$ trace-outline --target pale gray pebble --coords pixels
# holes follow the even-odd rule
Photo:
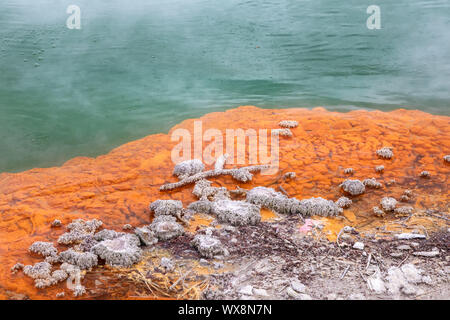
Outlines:
[[[443,158],[445,162],[450,163],[450,155],[445,155],[447,156],[443,156],[445,157]]]
[[[290,284],[293,290],[294,290],[299,293],[305,293],[306,291],[306,286],[298,280],[296,279],[292,279],[294,280],[291,280]]]
[[[56,294],[56,297],[59,298],[65,297],[65,292],[60,292]]]
[[[379,165],[381,166],[376,166],[375,169],[376,172],[380,173],[384,172],[385,168],[383,165]]]
[[[359,180],[345,180],[340,186],[343,190],[353,196],[355,196],[363,194],[365,191],[365,187],[363,183]]]

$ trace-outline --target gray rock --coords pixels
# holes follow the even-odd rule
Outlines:
[[[268,297],[269,295],[265,289],[255,288],[253,288],[253,294],[257,296]]]
[[[345,180],[340,186],[343,190],[353,196],[355,196],[363,194],[365,191],[365,187],[363,183],[359,180]]]
[[[306,286],[298,280],[297,279],[293,279],[292,281],[291,279],[290,285],[292,289],[299,293],[305,293],[306,289]]]
[[[249,285],[245,285],[247,286],[244,286],[239,289],[239,293],[240,293],[244,295],[251,296],[253,295],[253,286]]]
[[[135,233],[139,238],[142,244],[146,246],[150,246],[156,244],[158,241],[158,239],[148,225],[143,227],[140,227],[135,229]]]
[[[224,249],[220,240],[212,236],[206,235],[197,234],[191,242],[191,245],[195,247],[197,250],[203,257],[212,258],[215,256],[222,255],[226,253],[225,249]]]
[[[177,222],[175,217],[166,215],[156,216],[149,228],[159,240],[164,241],[177,237],[184,234],[184,228]]]
[[[260,211],[260,207],[256,205],[243,201],[224,200],[220,200],[213,203],[212,212],[216,215],[219,220],[223,222],[229,223],[236,226],[243,225],[254,225],[260,222],[261,218]]]
[[[183,179],[201,172],[203,171],[205,167],[201,160],[195,159],[191,160],[188,160],[181,162],[174,166],[173,175],[177,176],[179,179]]]
[[[90,269],[98,264],[98,260],[97,255],[94,254],[89,252],[79,252],[73,250],[73,249],[69,249],[65,251],[64,251],[59,254],[59,259],[61,262],[65,262],[74,265],[78,267],[82,270]]]
[[[395,198],[389,197],[384,197],[380,202],[380,204],[382,208],[385,212],[393,212],[397,204],[397,200]]]
[[[101,258],[105,260],[108,265],[115,267],[129,267],[136,263],[140,261],[142,255],[142,251],[139,247],[140,241],[136,235],[130,234],[125,235],[111,240],[105,240],[101,242],[96,245],[91,249],[92,253],[96,254]]]

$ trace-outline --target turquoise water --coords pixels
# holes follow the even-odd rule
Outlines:
[[[450,115],[450,1],[446,0],[370,0],[325,1],[317,0],[256,1],[172,0],[97,0],[2,0],[0,4],[0,172],[58,165],[75,156],[96,156],[124,143],[153,133],[164,132],[184,119],[248,104],[271,108],[324,106],[333,110],[346,111],[360,108],[390,110],[398,108],[419,109],[436,114]],[[381,7],[381,30],[369,30],[366,26],[366,8],[373,3]],[[69,30],[66,26],[68,4],[77,4],[81,9],[82,30]]]

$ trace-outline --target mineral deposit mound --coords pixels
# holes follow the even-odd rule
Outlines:
[[[170,152],[179,143],[170,139],[176,129],[187,129],[194,135],[194,118],[175,126],[168,134],[156,134],[123,145],[97,158],[76,157],[59,167],[0,174],[0,299],[74,299],[245,298],[327,299],[338,298],[331,288],[347,285],[341,292],[367,297],[373,294],[420,296],[424,285],[439,285],[438,275],[426,274],[426,264],[441,263],[448,258],[449,180],[450,166],[445,157],[450,153],[450,118],[417,111],[398,110],[390,112],[373,111],[329,112],[322,108],[274,110],[246,106],[224,112],[207,114],[201,118],[203,130],[216,129],[225,133],[227,129],[279,129],[279,171],[272,175],[262,175],[259,168],[241,169],[246,165],[227,165],[224,157],[204,167],[201,161],[174,168]],[[75,271],[80,270],[82,286],[70,289],[64,280]],[[210,171],[205,176],[180,186],[171,184]],[[233,281],[223,276],[238,271],[241,276]],[[420,274],[412,285],[406,274]],[[423,171],[430,173],[426,179],[420,176]],[[154,202],[157,200],[177,200],[170,202]]]

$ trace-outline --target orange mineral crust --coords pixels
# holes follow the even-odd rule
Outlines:
[[[277,174],[263,176],[257,172],[250,183],[239,183],[228,176],[212,178],[215,183],[231,190],[238,186],[247,189],[257,186],[269,186],[279,191],[280,186],[289,196],[301,199],[315,197],[337,200],[343,194],[338,185],[348,178],[363,180],[374,177],[384,185],[381,189],[367,189],[365,194],[352,198],[354,205],[344,211],[343,217],[321,219],[327,222],[328,237],[332,240],[344,224],[369,230],[397,218],[392,213],[382,217],[374,217],[372,207],[378,205],[382,197],[389,196],[399,199],[405,189],[414,191],[414,197],[409,204],[419,212],[429,209],[436,209],[445,214],[449,212],[449,181],[450,165],[443,160],[444,155],[450,154],[450,117],[433,115],[418,111],[397,110],[392,112],[369,111],[354,111],[347,113],[329,112],[322,108],[274,110],[245,106],[224,112],[210,113],[201,118],[204,132],[211,128],[221,130],[225,136],[225,129],[276,129],[280,120],[296,120],[300,125],[292,129],[293,137],[280,137],[280,169]],[[171,141],[171,133],[178,128],[188,129],[194,137],[194,119],[189,119],[176,126],[167,134],[156,134],[128,143],[113,150],[108,154],[94,158],[81,157],[70,160],[60,167],[36,169],[14,174],[0,173],[0,299],[23,297],[35,299],[54,299],[57,292],[66,291],[66,298],[72,298],[64,283],[45,289],[34,288],[32,280],[21,273],[12,274],[9,269],[17,262],[29,264],[43,260],[28,254],[27,249],[34,241],[56,241],[66,228],[51,228],[52,221],[57,218],[65,225],[78,218],[102,220],[105,228],[121,231],[123,224],[142,226],[151,222],[152,216],[148,206],[155,199],[170,199],[181,200],[185,206],[196,200],[192,193],[192,185],[168,192],[160,192],[161,184],[178,181],[172,174],[174,164],[171,159],[171,151],[180,141]],[[113,271],[104,267],[97,267],[94,276],[88,274],[84,281],[87,288],[94,287],[95,277],[107,278]],[[375,151],[385,146],[393,147],[394,157],[389,160],[378,158]],[[105,298],[130,298],[128,291],[119,287],[116,292]],[[431,223],[420,223],[431,230],[439,223],[445,224],[446,219]],[[282,179],[283,174],[291,171],[296,172],[296,179]],[[376,173],[375,166],[385,165],[384,173]],[[430,172],[430,178],[420,178],[420,173],[425,170]],[[344,168],[354,168],[353,175],[344,174]],[[81,298],[94,298],[89,293]],[[64,246],[58,246],[58,250],[65,250]],[[203,149],[209,145],[203,142]]]

